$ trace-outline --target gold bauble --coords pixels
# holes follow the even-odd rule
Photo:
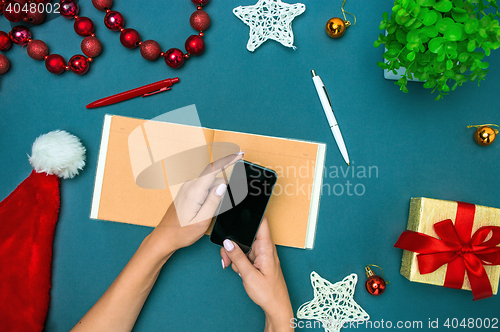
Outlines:
[[[485,125],[486,126],[481,126],[477,128],[474,134],[474,139],[478,144],[483,146],[490,145],[495,139],[498,132],[498,131],[490,127]]]
[[[328,21],[325,28],[328,35],[333,38],[338,38],[342,36],[345,32],[345,30],[352,24],[348,21],[345,21],[340,18],[336,17],[329,19]]]

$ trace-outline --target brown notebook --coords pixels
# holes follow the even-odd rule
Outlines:
[[[227,142],[235,144],[245,153],[244,159],[276,171],[278,175],[277,182],[265,213],[269,221],[273,240],[277,245],[313,249],[319,205],[326,148],[326,144],[205,128],[118,116],[105,115],[90,218],[154,227],[160,222],[168,207],[172,202],[172,191],[175,185],[168,186],[165,154],[168,149],[170,155],[183,149],[190,144],[178,138],[202,135],[208,147],[216,142]],[[153,185],[146,184],[148,177],[153,175],[163,180]]]

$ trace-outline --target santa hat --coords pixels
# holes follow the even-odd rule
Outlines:
[[[57,222],[60,203],[59,178],[73,178],[85,166],[85,149],[78,138],[64,131],[53,131],[39,137],[35,140],[29,160],[34,169],[30,175],[7,197],[0,204],[0,331],[21,332],[42,331],[48,310],[51,278],[52,247],[55,228]]]

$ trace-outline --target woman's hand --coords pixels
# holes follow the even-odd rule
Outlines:
[[[152,243],[162,257],[167,257],[180,248],[186,247],[192,244],[202,237],[208,228],[212,219],[215,215],[221,200],[226,190],[226,185],[222,178],[217,178],[218,173],[225,169],[237,161],[242,159],[243,153],[233,155],[218,160],[208,165],[201,175],[196,179],[185,182],[181,187],[173,203],[168,209],[161,222],[149,236],[148,242]]]
[[[209,165],[198,179],[186,182],[181,188],[175,202],[168,209],[160,224],[144,240],[132,258],[112,284],[99,300],[75,326],[71,332],[98,332],[131,331],[142,308],[161,271],[162,267],[175,250],[190,245],[198,240],[208,228],[211,219],[215,214],[222,197],[226,189],[226,185],[215,177],[219,172],[238,160],[242,159],[242,153],[235,155],[231,155]],[[181,224],[179,218],[188,224]]]
[[[293,318],[293,313],[286,284],[281,269],[275,246],[272,241],[267,218],[264,217],[257,234],[250,253],[246,256],[237,244],[228,239],[224,240],[224,246],[221,250],[222,263],[224,268],[228,266],[232,263],[233,270],[241,276],[245,290],[251,299],[263,309],[266,315],[266,331],[289,331],[293,330],[290,320]]]

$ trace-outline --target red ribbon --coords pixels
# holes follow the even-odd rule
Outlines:
[[[475,301],[493,296],[490,282],[483,265],[500,265],[500,247],[496,247],[500,242],[500,226],[485,226],[480,228],[471,236],[475,212],[475,205],[466,203],[458,202],[455,224],[449,219],[434,224],[434,228],[440,239],[418,232],[406,231],[402,233],[394,247],[418,253],[417,257],[420,274],[427,274],[433,272],[443,265],[448,264],[444,285],[445,287],[461,289],[465,276],[465,272],[467,272]],[[490,240],[484,241],[491,235]]]

